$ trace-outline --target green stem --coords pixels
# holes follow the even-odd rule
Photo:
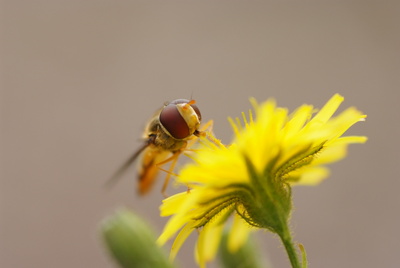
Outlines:
[[[290,233],[290,231],[287,226],[285,226],[281,233],[278,233],[279,237],[280,237],[282,242],[284,245],[290,261],[292,266],[292,268],[300,268],[302,267],[300,262],[299,261],[298,255]]]

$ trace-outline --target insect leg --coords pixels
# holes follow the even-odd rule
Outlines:
[[[178,151],[173,153],[173,155],[165,160],[156,164],[157,167],[167,173],[161,192],[164,196],[165,197],[167,197],[166,190],[167,187],[171,176],[172,175],[176,176],[177,175],[173,173],[173,171],[177,163],[178,158],[181,153],[181,150]],[[160,167],[162,165],[171,161],[173,161],[172,162],[168,170],[165,170]]]

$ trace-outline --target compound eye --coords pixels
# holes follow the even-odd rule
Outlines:
[[[171,102],[171,103],[164,107],[159,116],[160,122],[166,130],[170,133],[173,138],[178,139],[183,139],[189,136],[190,136],[190,131],[188,126],[186,122],[179,112],[177,106],[176,108],[176,103]]]
[[[193,104],[191,104],[191,106],[194,110],[197,115],[197,116],[199,120],[200,123],[201,121],[201,114],[199,108],[198,109],[197,105]]]
[[[196,104],[191,104],[190,106],[192,107],[197,115],[198,117],[200,123],[201,121],[201,114],[199,109]],[[175,100],[169,103],[170,104],[175,104],[188,103],[192,101],[185,99],[178,99],[176,100]]]

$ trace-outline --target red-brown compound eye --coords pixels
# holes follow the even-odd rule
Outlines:
[[[200,123],[201,121],[201,114],[199,109],[196,104],[191,104],[192,109],[193,108],[197,115],[199,120]],[[175,100],[169,103],[170,104],[174,104],[189,103],[190,101],[186,99],[179,99]]]
[[[173,138],[179,139],[183,139],[189,136],[190,134],[189,128],[186,122],[179,112],[176,106],[177,105],[173,103],[169,103],[168,105],[164,107],[159,116],[160,122],[165,129],[170,133]]]
[[[190,130],[185,120],[182,116],[175,105],[183,103],[189,103],[189,100],[182,99],[178,99],[171,102],[163,108],[160,114],[159,118],[162,125],[169,133],[173,138],[178,139],[182,139],[186,138],[191,135]],[[200,122],[201,116],[200,112],[197,106],[193,104],[192,107],[196,113]]]

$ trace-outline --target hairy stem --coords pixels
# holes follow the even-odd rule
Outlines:
[[[278,234],[285,248],[289,258],[292,268],[302,268],[301,264],[299,260],[297,252],[291,236],[289,228],[286,225],[285,228],[280,232]]]

